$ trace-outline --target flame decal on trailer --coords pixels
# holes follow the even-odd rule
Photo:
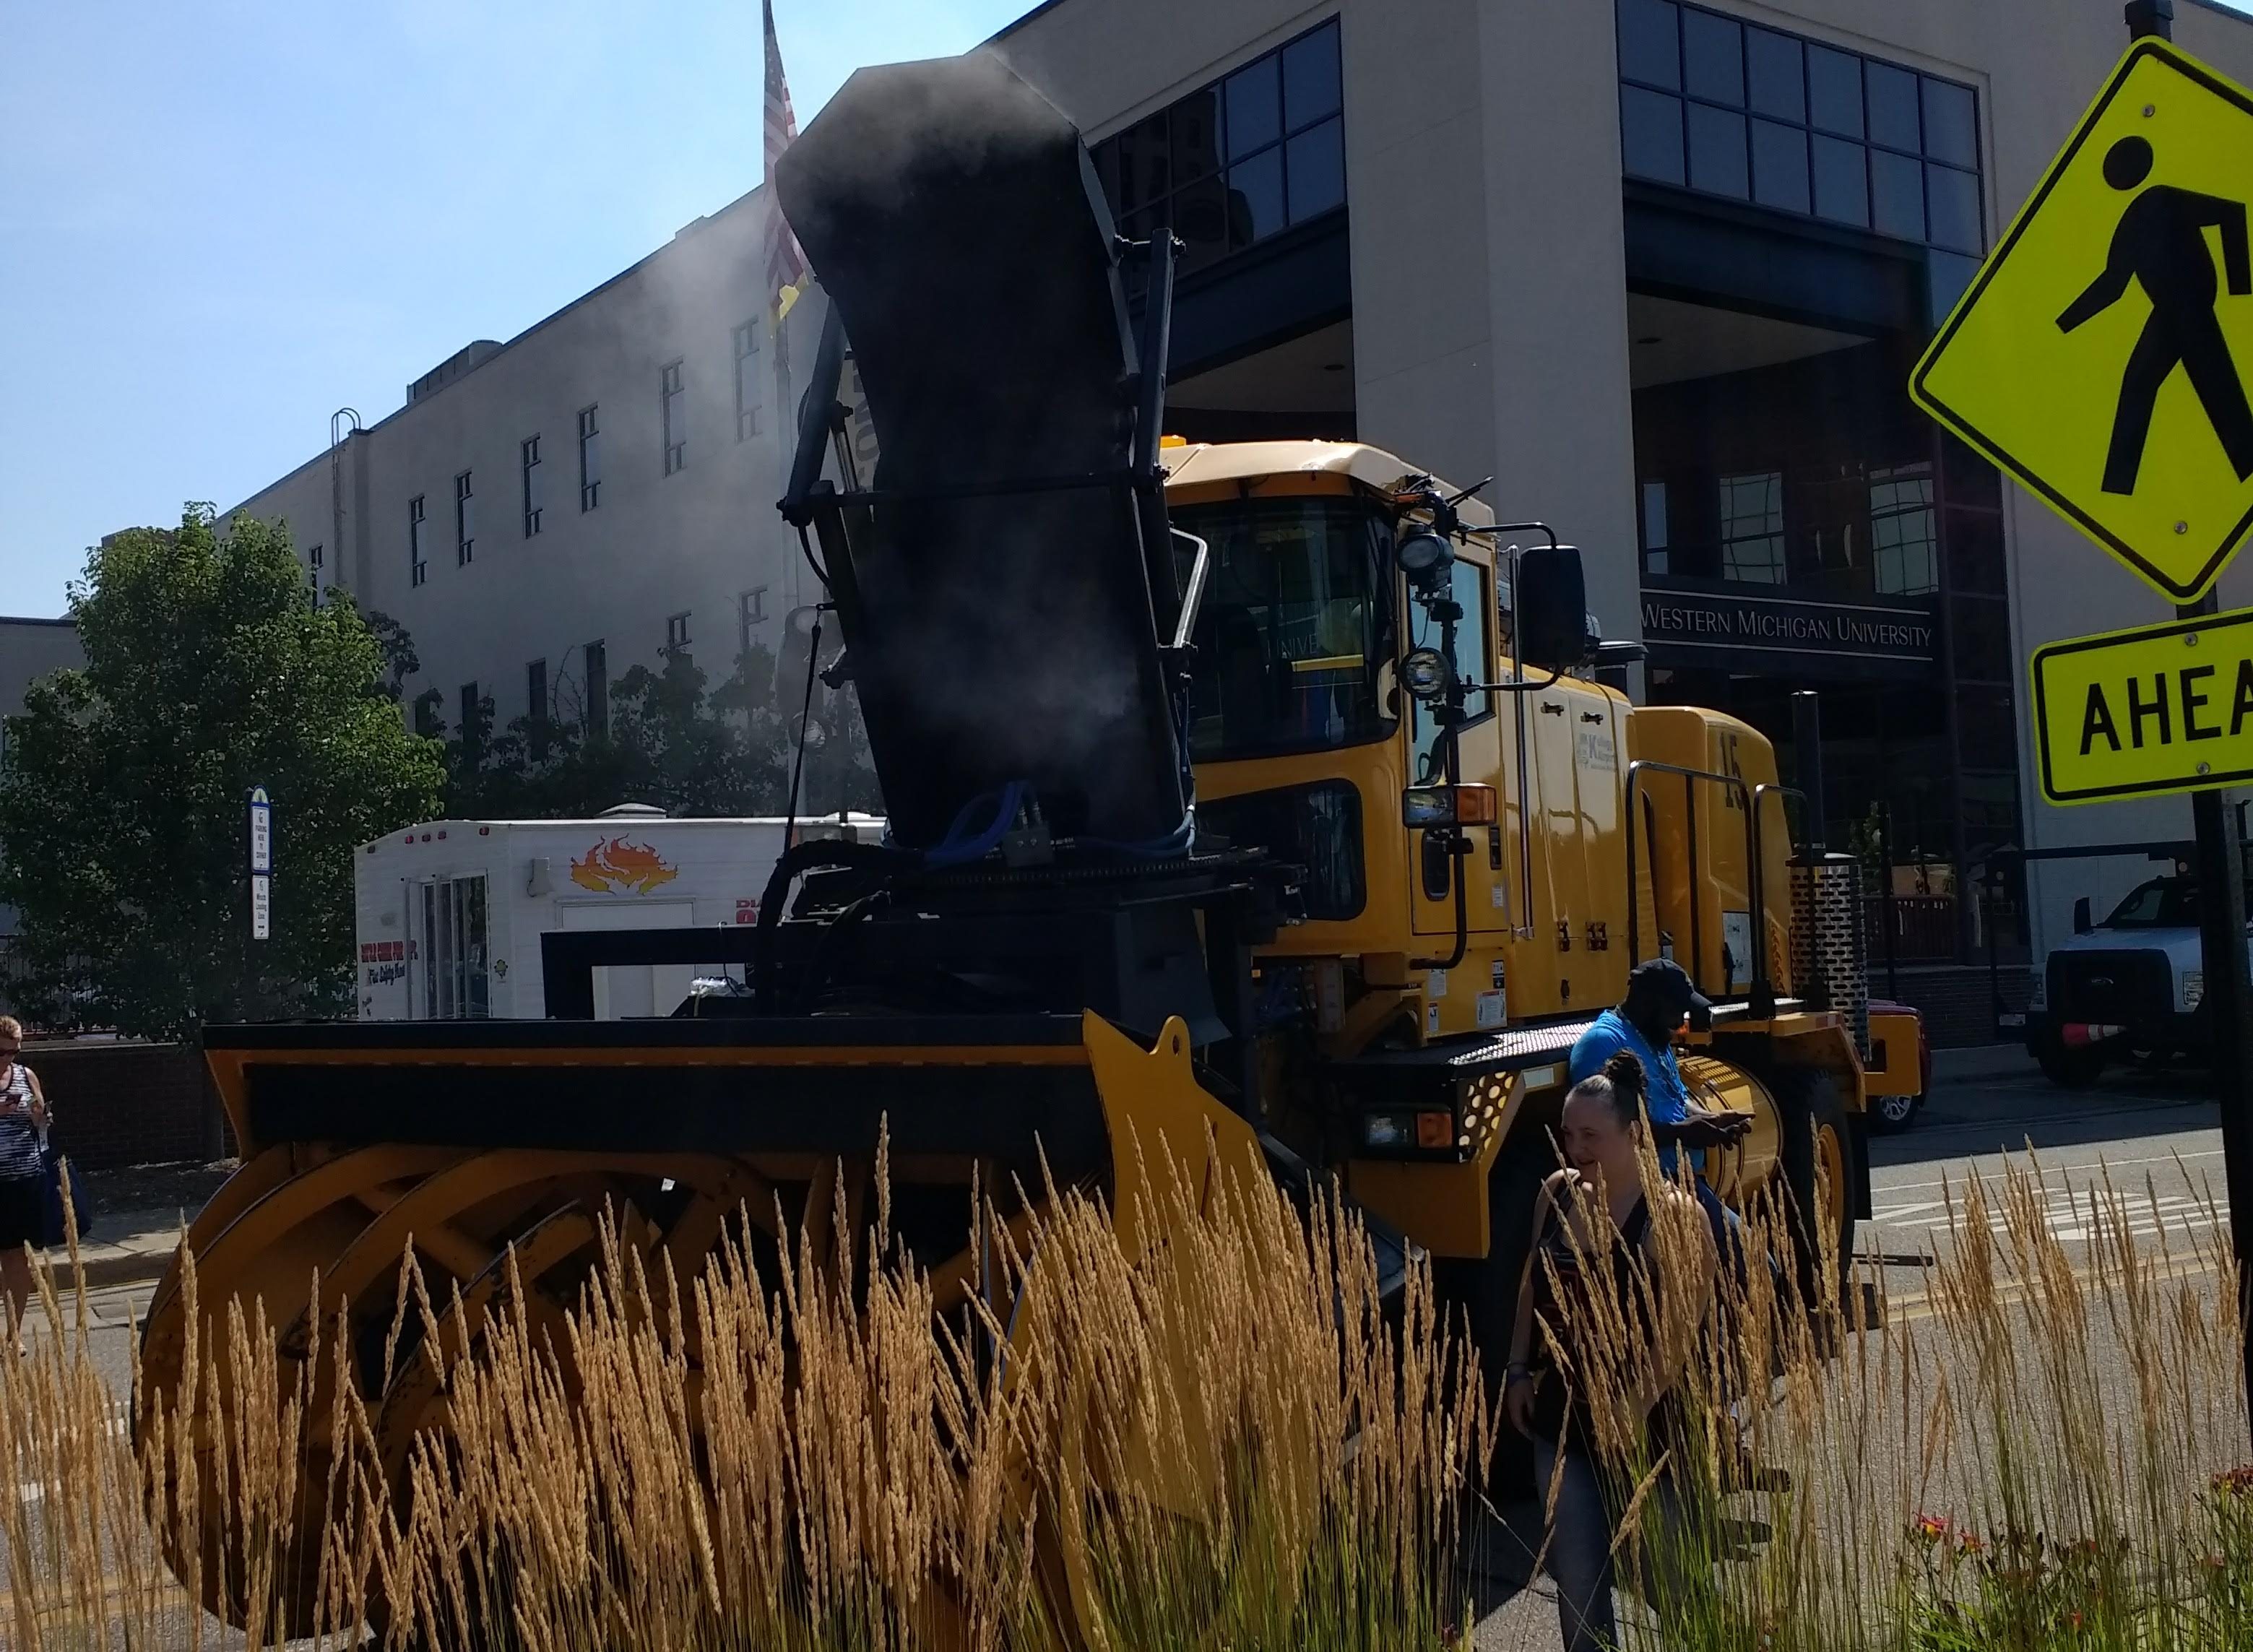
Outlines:
[[[595,843],[584,857],[571,861],[569,876],[576,885],[600,893],[646,894],[679,877],[679,869],[647,844],[632,844],[621,837]]]

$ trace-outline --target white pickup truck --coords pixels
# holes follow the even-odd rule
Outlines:
[[[2202,1007],[2205,993],[2198,888],[2191,877],[2179,874],[2148,880],[2124,896],[2102,924],[2092,924],[2088,897],[2076,903],[2073,939],[2052,950],[2034,980],[2026,1022],[2026,1045],[2047,1077],[2059,1084],[2077,1089],[2093,1084],[2108,1064],[2129,1059],[2202,1058],[2210,1042]]]

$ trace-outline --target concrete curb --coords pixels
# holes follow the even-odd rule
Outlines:
[[[170,1246],[160,1251],[102,1249],[101,1252],[90,1255],[81,1250],[80,1270],[88,1290],[104,1289],[128,1285],[150,1283],[161,1278],[171,1262],[174,1250]],[[48,1252],[43,1261],[58,1291],[66,1293],[73,1288],[73,1272],[67,1251]]]
[[[1933,1053],[1933,1077],[1936,1083],[2031,1075],[2040,1070],[2022,1043],[1995,1043],[1965,1048],[1936,1049]]]

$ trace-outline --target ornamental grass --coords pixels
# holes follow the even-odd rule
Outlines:
[[[1054,1191],[1030,1222],[992,1222],[994,1288],[959,1314],[935,1314],[931,1282],[885,1230],[827,1254],[801,1230],[778,1253],[731,1237],[694,1279],[645,1264],[631,1210],[611,1223],[577,1300],[552,1313],[522,1290],[472,1338],[408,1258],[380,1357],[438,1361],[449,1423],[387,1465],[363,1398],[366,1328],[326,1325],[315,1356],[284,1366],[257,1303],[227,1303],[172,1395],[118,1393],[101,1376],[84,1284],[35,1300],[31,1355],[0,1364],[0,1638],[10,1649],[502,1648],[577,1652],[939,1649],[1432,1649],[1469,1645],[1489,1583],[1471,1565],[1493,1431],[1478,1365],[1419,1260],[1388,1279],[1366,1230],[1334,1200],[1223,1182],[1121,1225],[1091,1192]],[[2240,1293],[2220,1221],[2171,1230],[2152,1187],[2085,1189],[2061,1237],[2052,1175],[2030,1157],[1951,1186],[1950,1237],[1915,1291],[1889,1293],[1882,1269],[1828,1258],[1800,1284],[1778,1210],[1755,1210],[1705,1322],[1652,1345],[1642,1314],[1601,1303],[1569,1330],[1619,1505],[1624,1643],[1666,1649],[2253,1649],[2253,1478],[2237,1363]],[[1711,1243],[1699,1222],[1658,1220],[1646,1289],[1664,1295]],[[1655,1443],[1625,1403],[1657,1357],[1674,1374],[1679,1425]],[[1120,1228],[1168,1235],[1147,1253],[1121,1242]]]

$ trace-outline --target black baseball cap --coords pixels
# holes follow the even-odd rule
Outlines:
[[[1702,1031],[1711,1028],[1712,1002],[1698,991],[1683,966],[1671,958],[1658,958],[1640,962],[1630,970],[1628,979],[1629,996],[1640,996],[1670,1013],[1671,1019],[1687,1014],[1694,1029]]]

